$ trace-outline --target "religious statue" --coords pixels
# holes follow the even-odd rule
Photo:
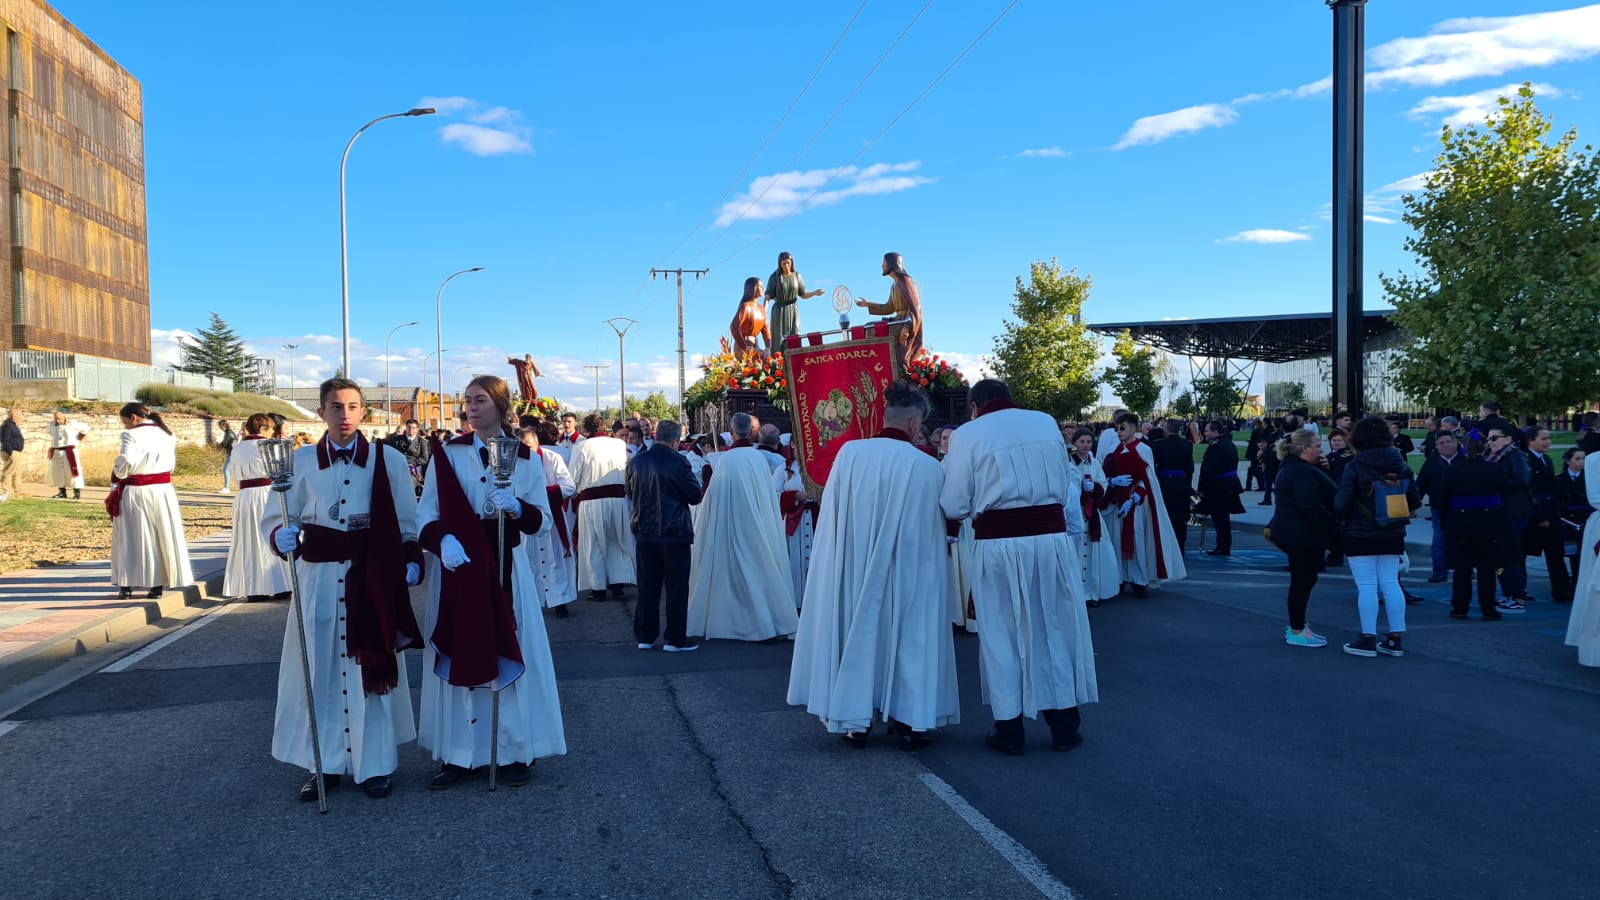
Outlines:
[[[538,393],[533,381],[533,377],[543,377],[541,373],[532,359],[531,354],[527,354],[522,358],[509,357],[507,361],[517,372],[517,382],[520,399],[525,402],[537,401]]]
[[[744,293],[731,324],[731,330],[734,341],[734,353],[739,356],[759,350],[763,353],[771,352],[771,333],[768,327],[763,298],[763,283],[759,277],[750,277],[745,282]],[[757,340],[758,335],[762,340],[762,346],[758,349]]]
[[[882,274],[893,279],[888,300],[880,305],[863,299],[856,300],[856,305],[865,308],[870,314],[886,316],[904,321],[897,328],[897,343],[901,344],[902,369],[908,369],[912,361],[922,353],[922,308],[917,285],[905,268],[903,259],[899,253],[891,252],[883,255]]]

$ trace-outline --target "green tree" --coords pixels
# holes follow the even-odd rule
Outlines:
[[[1082,320],[1082,308],[1091,288],[1091,279],[1077,275],[1076,270],[1063,271],[1056,260],[1031,263],[1029,285],[1017,277],[1012,312],[1018,321],[1004,323],[1004,334],[995,338],[994,366],[997,377],[1007,382],[1018,405],[1044,411],[1059,419],[1078,418],[1082,410],[1097,404],[1100,379],[1096,372],[1097,343]]]
[[[670,402],[662,391],[652,391],[641,401],[633,395],[627,395],[627,406],[630,411],[636,411],[645,416],[657,419],[671,419],[676,420],[678,414],[676,405]]]
[[[1159,399],[1162,387],[1157,378],[1156,353],[1154,349],[1135,342],[1125,328],[1115,339],[1112,352],[1118,363],[1105,372],[1105,381],[1115,392],[1125,407],[1143,417],[1150,415]]]
[[[1595,336],[1600,333],[1600,157],[1590,145],[1577,152],[1575,129],[1550,144],[1552,122],[1538,112],[1531,87],[1524,83],[1514,99],[1502,97],[1485,124],[1443,129],[1440,153],[1420,195],[1405,195],[1403,219],[1414,231],[1404,246],[1417,256],[1418,273],[1379,277],[1411,342],[1396,361],[1395,374],[1400,387],[1427,406],[1470,408],[1490,397],[1521,413],[1555,412],[1600,394],[1600,366],[1595,365]]]
[[[210,327],[198,329],[194,343],[178,338],[181,357],[179,369],[190,373],[230,379],[236,390],[241,389],[254,378],[257,366],[256,357],[249,353],[235,331],[216,312],[210,312]]]
[[[1172,405],[1172,411],[1176,416],[1187,418],[1193,416],[1199,411],[1191,392],[1185,391],[1175,398]]]
[[[1307,407],[1309,400],[1306,385],[1301,382],[1284,381],[1266,383],[1264,387],[1264,404],[1268,409],[1281,410],[1293,410]]]
[[[1223,416],[1232,416],[1243,401],[1243,385],[1224,372],[1218,371],[1194,380],[1191,385],[1192,399],[1198,410],[1208,415]]]

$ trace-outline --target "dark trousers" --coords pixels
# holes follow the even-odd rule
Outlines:
[[[1452,612],[1462,614],[1467,612],[1471,604],[1474,579],[1477,583],[1479,607],[1486,614],[1494,612],[1496,605],[1496,567],[1493,560],[1479,557],[1470,564],[1460,564],[1461,560],[1453,567],[1451,600]]]
[[[1564,602],[1572,600],[1574,590],[1574,581],[1569,578],[1559,522],[1555,521],[1544,527],[1533,525],[1528,528],[1525,539],[1529,549],[1535,549],[1543,556],[1548,570],[1553,599]]]
[[[1227,512],[1212,512],[1211,519],[1216,535],[1216,545],[1215,550],[1222,553],[1231,552],[1232,537],[1231,522],[1231,515]]]
[[[1527,517],[1512,517],[1510,521],[1510,533],[1502,537],[1504,554],[1499,580],[1502,592],[1506,598],[1515,599],[1526,593],[1527,583],[1527,575],[1525,562],[1522,552],[1523,533],[1528,527]]]
[[[1289,623],[1291,630],[1300,631],[1306,627],[1306,617],[1309,600],[1323,564],[1324,547],[1314,545],[1291,545],[1282,548],[1287,556],[1290,573],[1287,601]]]
[[[1041,714],[1050,728],[1053,740],[1058,742],[1065,741],[1081,729],[1081,715],[1077,707],[1070,708],[1041,710]],[[1012,719],[995,721],[995,730],[1000,739],[1008,746],[1018,749],[1022,748],[1025,736],[1023,715],[1019,715]]]
[[[1263,463],[1262,472],[1263,497],[1261,502],[1268,505],[1272,498],[1274,483],[1280,464],[1274,455],[1270,462]]]
[[[653,643],[660,634],[660,610],[663,592],[665,596],[665,643],[675,646],[687,645],[686,623],[691,544],[638,540],[636,544],[635,562],[638,581],[638,596],[634,617],[635,636],[638,643]]]
[[[1187,527],[1190,516],[1190,485],[1188,479],[1161,477],[1157,479],[1163,493],[1164,510],[1168,517],[1178,545],[1182,550],[1186,541]]]

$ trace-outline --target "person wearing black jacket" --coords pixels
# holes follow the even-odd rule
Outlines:
[[[1178,547],[1182,550],[1186,541],[1187,524],[1190,518],[1190,507],[1194,476],[1193,446],[1177,430],[1169,434],[1163,430],[1160,437],[1155,436],[1157,429],[1152,428],[1150,448],[1163,501]]]
[[[1388,424],[1394,445],[1403,455],[1407,456],[1415,451],[1416,447],[1412,438],[1401,430],[1402,426],[1399,421],[1393,421]]]
[[[1563,455],[1564,471],[1556,476],[1558,504],[1562,520],[1563,548],[1577,550],[1577,541],[1588,518],[1594,512],[1587,499],[1585,463],[1587,455],[1581,447],[1571,447]],[[1578,575],[1580,555],[1576,552],[1566,555],[1570,578],[1575,586],[1578,582]]]
[[[1514,442],[1520,442],[1520,434],[1514,425],[1502,416],[1502,405],[1497,402],[1490,401],[1480,404],[1479,419],[1472,427],[1485,439],[1486,455],[1493,455],[1494,446],[1486,440],[1491,430],[1498,429],[1511,436]]]
[[[1260,418],[1251,421],[1252,428],[1244,457],[1250,464],[1246,472],[1244,490],[1264,489],[1262,462],[1262,452],[1276,453],[1276,448],[1273,444],[1273,434],[1265,425]],[[1260,489],[1252,487],[1257,484],[1261,485]]]
[[[1380,654],[1403,657],[1402,637],[1405,631],[1405,594],[1398,581],[1400,561],[1405,551],[1405,532],[1408,518],[1420,505],[1420,495],[1410,469],[1400,452],[1394,448],[1388,424],[1381,418],[1369,415],[1355,425],[1350,439],[1358,454],[1344,470],[1335,496],[1334,509],[1342,517],[1341,544],[1357,588],[1362,637],[1343,646],[1346,653],[1368,658]],[[1383,599],[1390,632],[1380,646],[1375,638],[1380,593]],[[1389,499],[1403,497],[1399,510],[1391,511]]]
[[[1532,510],[1531,495],[1532,478],[1526,455],[1517,448],[1515,431],[1497,426],[1486,431],[1486,459],[1502,468],[1506,475],[1504,502],[1507,533],[1501,537],[1506,551],[1500,575],[1502,599],[1498,607],[1503,613],[1519,614],[1525,611],[1523,604],[1534,599],[1526,592],[1527,578],[1525,563],[1521,553],[1514,551],[1519,547]]]
[[[21,409],[13,405],[0,427],[0,502],[4,502],[11,493],[20,493],[19,478],[19,462],[16,457],[25,447],[24,437],[19,424],[21,417]]]
[[[1600,412],[1585,412],[1581,419],[1580,432],[1577,442],[1577,447],[1588,455],[1600,450]]]
[[[686,628],[690,565],[690,549],[694,534],[689,507],[702,501],[702,489],[687,460],[675,450],[682,432],[675,421],[663,420],[657,424],[652,445],[636,453],[627,464],[625,489],[630,513],[630,526],[636,542],[635,559],[637,567],[638,595],[634,618],[634,628],[638,649],[650,649],[661,632],[660,613],[663,592],[665,596],[665,652],[681,652],[699,649],[688,639]]]
[[[1549,429],[1537,428],[1530,432],[1526,454],[1531,476],[1531,512],[1522,542],[1523,556],[1543,556],[1547,567],[1553,600],[1558,603],[1571,603],[1575,582],[1569,578],[1564,559],[1557,475],[1552,459],[1548,456],[1551,440]]]
[[[1231,515],[1245,513],[1239,498],[1242,490],[1237,472],[1239,460],[1238,450],[1228,434],[1226,425],[1218,421],[1210,421],[1205,425],[1204,436],[1208,446],[1202,459],[1198,489],[1202,504],[1211,518],[1216,531],[1216,547],[1207,554],[1214,556],[1230,556],[1232,542]]]
[[[1503,617],[1496,603],[1495,571],[1507,553],[1504,536],[1508,533],[1504,503],[1507,478],[1505,469],[1485,459],[1482,441],[1468,437],[1465,454],[1449,465],[1436,480],[1437,485],[1430,499],[1436,519],[1443,517],[1450,567],[1454,570],[1450,617],[1460,620],[1467,619],[1475,579],[1477,583],[1479,605],[1483,621],[1497,621]]]
[[[1321,469],[1321,441],[1315,433],[1303,429],[1291,434],[1277,449],[1282,458],[1274,488],[1278,498],[1269,527],[1272,542],[1286,553],[1290,572],[1287,600],[1289,622],[1285,632],[1285,642],[1291,646],[1320,647],[1327,645],[1326,638],[1313,632],[1306,622],[1308,602],[1323,563],[1323,555],[1332,543],[1338,525],[1332,512],[1336,485]]]
[[[1418,475],[1418,487],[1429,503],[1432,526],[1430,583],[1442,583],[1447,580],[1449,566],[1447,548],[1448,536],[1445,529],[1447,503],[1443,495],[1445,476],[1455,465],[1465,459],[1460,450],[1456,433],[1442,430],[1435,435],[1434,452],[1425,461]]]

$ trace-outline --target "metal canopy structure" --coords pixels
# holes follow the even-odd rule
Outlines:
[[[1174,354],[1218,360],[1247,360],[1257,362],[1284,362],[1331,355],[1334,351],[1334,325],[1332,316],[1325,312],[1268,316],[1255,316],[1091,324],[1090,330],[1112,338],[1126,329],[1135,341],[1160,348]],[[1386,311],[1368,311],[1363,314],[1363,343],[1398,329]]]

